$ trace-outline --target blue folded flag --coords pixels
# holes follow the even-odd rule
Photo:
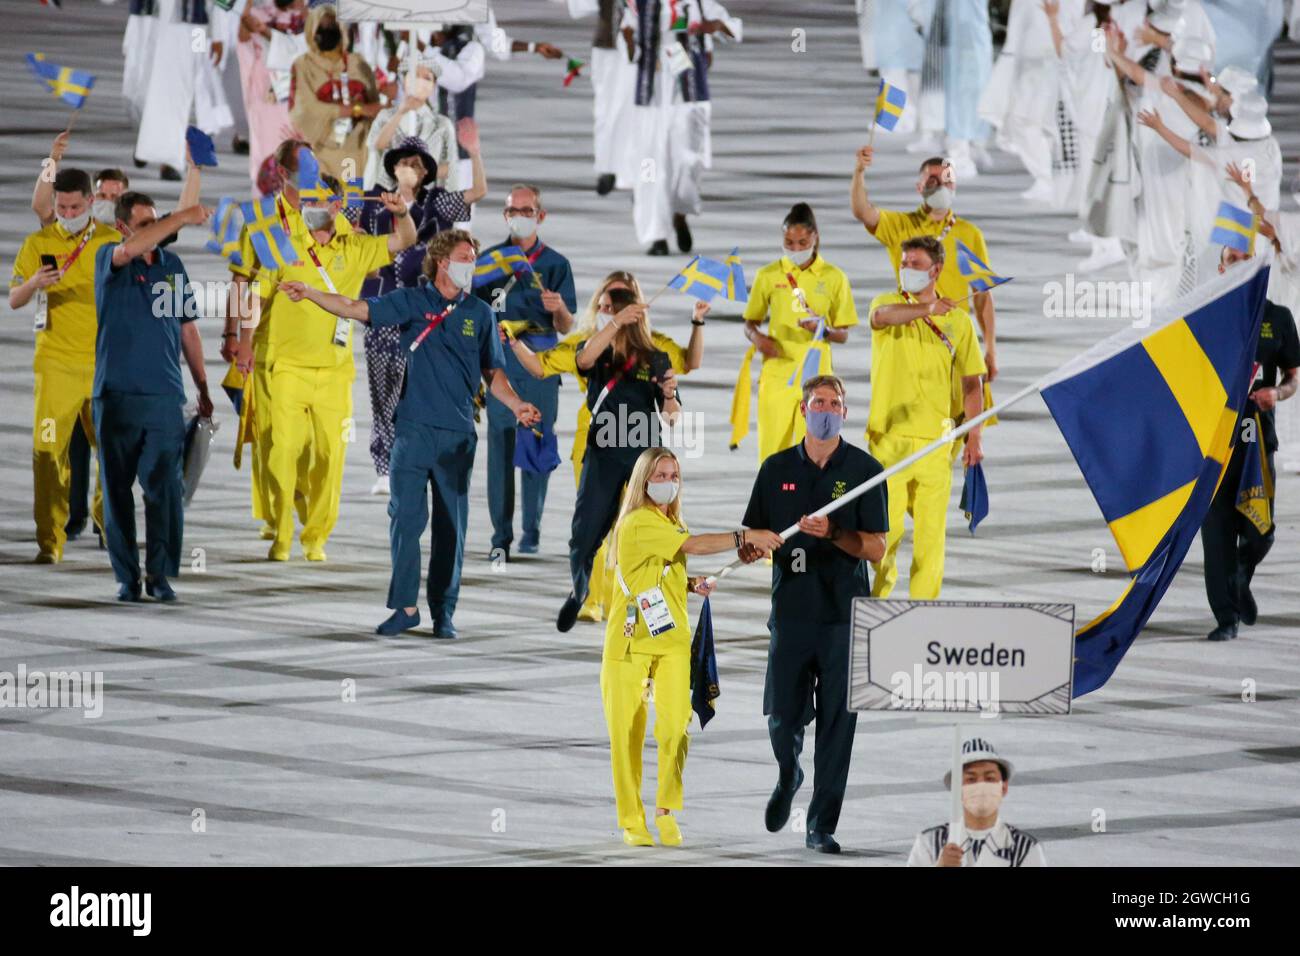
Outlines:
[[[693,637],[691,651],[691,690],[692,708],[699,718],[702,730],[715,714],[714,700],[720,696],[718,671],[709,599],[705,598]]]
[[[561,462],[557,439],[553,431],[544,424],[539,428],[522,425],[517,426],[513,465],[523,470],[539,474],[547,474],[557,468]]]
[[[965,478],[959,506],[969,523],[969,530],[973,536],[978,525],[989,514],[989,503],[987,487],[981,463],[965,468]]]
[[[211,137],[200,129],[194,126],[188,126],[186,132],[186,140],[189,147],[191,159],[195,166],[206,167],[214,167],[218,165],[215,146]]]

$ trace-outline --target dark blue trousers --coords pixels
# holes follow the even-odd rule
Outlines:
[[[514,457],[517,420],[504,404],[490,395],[487,399],[488,421],[488,463],[487,486],[489,510],[493,531],[491,542],[493,549],[509,547],[513,540],[513,524],[516,491]],[[507,376],[520,399],[535,405],[540,410],[545,428],[553,433],[558,410],[559,380],[556,376],[538,380],[520,366],[512,351],[506,357]],[[540,527],[550,475],[523,470],[520,483],[523,539],[535,545],[540,537]]]

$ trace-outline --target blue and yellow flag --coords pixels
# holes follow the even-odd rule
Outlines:
[[[1251,418],[1254,426],[1249,442],[1243,437],[1242,472],[1237,489],[1235,509],[1250,521],[1260,535],[1267,535],[1273,527],[1271,502],[1274,496],[1273,478],[1266,455],[1261,452],[1263,437],[1260,413],[1256,410]]]
[[[1221,201],[1216,216],[1210,238],[1210,244],[1226,246],[1253,256],[1255,238],[1257,227],[1255,217],[1251,212],[1239,208],[1225,201]]]
[[[1131,578],[1125,590],[1111,608],[1076,633],[1073,696],[1081,696],[1103,686],[1160,602],[1195,539],[1229,461],[1247,395],[1263,313],[1269,271],[1253,259],[1158,312],[1149,329],[1125,329],[1052,374],[1041,393],[1074,456],[1118,546]]]
[[[987,486],[982,464],[977,464],[964,468],[964,481],[959,506],[967,521],[970,533],[974,535],[979,523],[989,515],[989,500]]]
[[[725,295],[726,288],[732,276],[732,267],[721,261],[696,256],[685,268],[669,281],[668,286],[705,302],[710,302],[719,294]]]
[[[317,201],[329,200],[335,198],[332,189],[322,181],[319,162],[309,148],[303,147],[298,150],[298,172],[296,185],[301,199]]]
[[[732,301],[745,301],[748,297],[748,291],[737,246],[731,252],[724,261],[730,270],[724,294],[725,298]]]
[[[61,67],[45,58],[44,53],[27,53],[26,58],[29,68],[51,93],[73,108],[81,108],[96,80],[95,76],[87,72],[67,67]]]
[[[231,197],[222,197],[211,220],[211,232],[206,246],[207,250],[222,256],[232,265],[242,266],[242,257],[239,252],[239,237],[243,221],[240,205]]]
[[[709,599],[705,597],[692,641],[691,652],[690,684],[692,709],[698,717],[702,731],[715,714],[716,706],[714,702],[720,695],[718,670]]]
[[[879,91],[875,103],[875,113],[874,120],[875,124],[889,131],[893,131],[902,115],[907,99],[906,93],[903,89],[893,86],[881,78]]]
[[[477,288],[501,278],[532,272],[532,266],[519,246],[506,246],[486,251],[476,261],[476,268],[472,287]]]
[[[269,195],[259,200],[245,202],[238,206],[244,221],[243,229],[247,230],[261,267],[268,269],[279,269],[299,261],[301,257],[280,222],[274,195]]]
[[[344,194],[342,198],[345,199],[345,207],[350,209],[359,207],[364,204],[364,197],[365,193],[362,179],[358,178],[357,179],[347,180],[342,183]]]
[[[973,292],[986,292],[999,285],[1011,281],[1012,277],[1002,277],[993,272],[990,267],[981,260],[966,246],[961,242],[957,240],[958,263],[960,274],[966,279]]]

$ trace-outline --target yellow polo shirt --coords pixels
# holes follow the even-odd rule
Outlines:
[[[576,356],[582,345],[593,333],[589,331],[572,332],[551,348],[537,354],[545,377],[567,373],[574,376],[584,396],[588,384],[576,365]],[[679,375],[686,374],[686,350],[665,334],[652,330],[651,337],[654,346],[668,355],[673,369]],[[579,406],[571,459],[577,461],[583,461],[591,417],[590,411],[584,400]]]
[[[931,320],[945,335],[954,348],[953,352],[923,319],[872,331],[871,380],[871,401],[866,435],[869,441],[885,434],[933,441],[944,433],[946,421],[952,416],[954,389],[960,395],[961,377],[985,374],[987,370],[978,342],[972,317],[964,309],[955,308],[949,312],[933,315]],[[908,302],[902,292],[877,295],[871,304],[871,312],[882,306]]]
[[[95,292],[95,263],[97,250],[104,244],[123,242],[123,236],[114,229],[93,221],[87,228],[94,231],[70,269],[59,281],[47,288],[48,312],[46,329],[36,332],[34,367],[47,359],[69,364],[94,366],[97,323]],[[26,236],[14,262],[10,287],[19,286],[40,271],[42,255],[53,255],[62,270],[86,233],[70,234],[56,222]]]
[[[612,602],[607,623],[604,655],[606,659],[619,660],[625,657],[629,649],[634,653],[660,655],[672,652],[689,654],[692,634],[686,608],[688,586],[686,554],[680,549],[690,534],[684,523],[674,522],[652,505],[647,505],[628,514],[617,530],[617,566],[630,593],[627,597],[615,579],[611,589]],[[673,628],[655,637],[651,637],[642,615],[637,610],[632,638],[625,634],[628,607],[636,608],[636,594],[657,586],[662,590],[675,624]]]
[[[829,327],[845,328],[857,325],[859,321],[849,282],[844,272],[818,255],[808,268],[800,269],[784,256],[760,269],[754,277],[744,315],[745,322],[768,322],[767,334],[781,345],[782,355],[775,359],[764,359],[764,370],[775,361],[787,365],[784,374],[789,375],[788,363],[802,357],[805,347],[813,338],[813,333],[800,326],[799,322],[810,317],[798,304],[788,278],[793,276],[813,315],[826,317]]]
[[[945,259],[937,284],[938,295],[957,301],[971,295],[969,283],[961,274],[958,262],[957,242],[961,242],[982,261],[992,267],[982,231],[972,223],[954,215],[952,227],[942,241]],[[925,236],[940,237],[949,220],[934,221],[922,206],[910,212],[879,210],[880,218],[874,236],[888,250],[897,281],[899,274],[902,253],[901,244],[907,239]]]
[[[313,249],[331,279],[338,294],[351,298],[357,297],[367,275],[393,261],[388,249],[388,236],[373,236],[350,232],[345,235],[334,234],[328,243],[319,244],[307,233],[296,240],[303,261],[281,269],[265,271],[258,275],[264,316],[271,315],[267,343],[267,359],[272,363],[282,361],[307,368],[325,368],[353,364],[352,343],[352,322],[348,326],[347,346],[335,345],[333,341],[338,318],[305,299],[295,303],[278,291],[281,281],[300,281],[316,289],[329,290],[309,253]]]

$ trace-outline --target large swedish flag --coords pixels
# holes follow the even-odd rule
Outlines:
[[[1123,594],[1106,612],[1076,633],[1075,697],[1096,690],[1107,681],[1169,587],[1201,525],[1228,462],[1247,393],[1262,319],[1269,270],[1257,259],[1239,265],[1170,307],[1158,310],[1148,329],[1125,329],[1054,373],[1042,389],[1043,397],[1077,461],[1126,563],[1131,579]]]

